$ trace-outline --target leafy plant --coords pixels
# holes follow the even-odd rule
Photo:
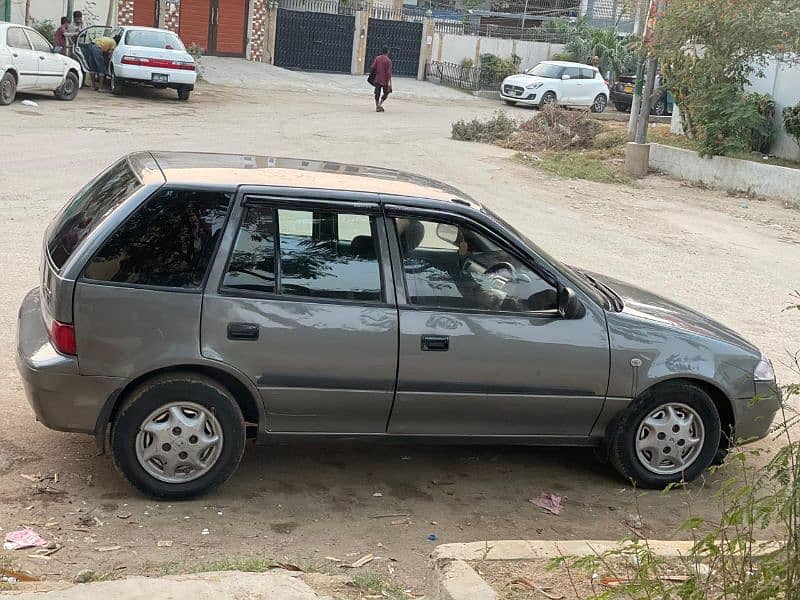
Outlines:
[[[503,111],[498,111],[492,118],[482,121],[478,119],[474,119],[470,121],[460,120],[452,124],[451,135],[453,139],[464,141],[472,141],[493,143],[499,140],[506,140],[517,128],[517,122],[508,116]]]
[[[57,28],[55,24],[52,20],[47,19],[42,21],[34,19],[31,19],[32,24],[31,27],[40,33],[44,37],[48,40],[52,42],[53,41],[55,32]]]
[[[609,72],[613,75],[628,73],[634,70],[636,61],[636,38],[629,36],[620,36],[616,30],[612,28],[581,27],[575,30],[574,34],[567,41],[564,54],[568,56],[568,60],[592,65],[592,60],[596,55],[600,60],[600,70],[605,75]]]
[[[785,107],[782,112],[784,128],[788,135],[792,137],[800,150],[800,102],[799,102],[793,106]]]
[[[502,58],[496,55],[487,53],[480,56],[480,80],[483,85],[499,84],[504,79],[519,72],[519,57],[513,57],[509,59]]]

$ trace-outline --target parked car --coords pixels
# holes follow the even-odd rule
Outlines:
[[[131,85],[146,85],[161,89],[168,88],[175,89],[180,100],[188,100],[196,82],[197,76],[195,60],[188,52],[178,35],[168,30],[134,26],[117,27],[112,30],[101,26],[95,26],[84,29],[79,33],[75,50],[76,56],[87,71],[89,67],[86,57],[85,46],[100,35],[107,35],[113,38],[118,45],[112,54],[109,66],[110,86],[112,93],[119,95],[124,94],[127,87]]]
[[[17,91],[30,92],[51,92],[60,100],[71,100],[76,97],[82,82],[83,75],[80,65],[70,58],[54,52],[53,46],[40,34],[32,28],[8,23],[0,22],[0,105],[9,105],[14,101]]]
[[[592,112],[600,113],[604,111],[609,99],[609,90],[606,82],[597,68],[584,64],[559,61],[543,61],[525,73],[509,76],[502,82],[500,90],[501,98],[509,105],[521,104],[541,107],[552,102],[567,106],[589,107]]]
[[[176,498],[194,496],[226,480],[239,464],[248,436],[261,441],[307,436],[598,446],[624,478],[648,489],[695,478],[725,454],[731,439],[753,440],[766,436],[779,401],[772,365],[758,349],[731,330],[698,313],[630,285],[564,265],[500,217],[457,190],[421,177],[385,169],[267,157],[181,153],[134,153],[111,166],[80,191],[53,220],[44,237],[40,286],[26,295],[19,312],[17,364],[37,419],[52,429],[93,434],[102,452],[108,436],[116,466],[134,486],[153,496]]]
[[[617,81],[613,85],[611,91],[611,102],[618,111],[623,112],[630,112],[631,108],[635,85],[636,75],[624,75],[618,76]],[[659,116],[672,115],[674,101],[672,95],[666,87],[662,85],[660,75],[657,74],[651,102],[651,114]]]

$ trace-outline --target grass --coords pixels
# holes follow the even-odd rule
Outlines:
[[[633,185],[635,180],[625,173],[623,165],[616,165],[608,161],[608,152],[601,150],[589,150],[585,151],[544,152],[536,156],[519,153],[514,158],[520,163],[538,168],[562,177],[588,180],[605,183],[613,183],[629,185]]]
[[[232,558],[211,562],[200,566],[196,571],[199,572],[225,571],[261,572],[265,572],[276,567],[276,562],[268,558],[258,557],[250,557],[248,558]]]
[[[391,600],[406,600],[408,597],[403,586],[388,580],[374,573],[367,572],[355,575],[353,580],[359,588],[370,594],[379,595]]]

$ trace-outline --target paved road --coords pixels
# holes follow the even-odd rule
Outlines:
[[[250,448],[238,473],[225,487],[199,500],[168,505],[137,495],[115,472],[108,457],[97,457],[89,437],[51,432],[34,422],[12,362],[15,311],[26,290],[36,285],[41,236],[48,220],[76,189],[122,153],[139,149],[178,149],[302,156],[403,168],[450,182],[501,212],[543,246],[566,261],[637,283],[707,312],[740,330],[774,357],[800,345],[800,315],[782,311],[792,289],[800,287],[800,213],[774,203],[742,199],[685,186],[663,177],[650,177],[635,188],[562,180],[512,162],[504,149],[449,140],[449,124],[457,118],[492,114],[498,104],[416,82],[396,81],[398,92],[382,115],[373,112],[371,94],[361,78],[304,75],[227,61],[213,63],[241,82],[258,78],[251,89],[202,85],[188,103],[177,103],[172,92],[142,91],[122,99],[85,90],[72,104],[38,96],[38,109],[15,104],[1,109],[0,226],[0,329],[6,342],[0,350],[0,522],[4,532],[27,523],[66,546],[47,563],[23,558],[34,571],[69,576],[90,564],[99,568],[125,565],[129,573],[179,569],[226,557],[263,555],[335,569],[327,556],[350,560],[369,552],[396,559],[397,576],[420,587],[431,532],[444,542],[510,538],[616,538],[630,533],[623,521],[639,505],[648,533],[668,538],[692,508],[707,516],[714,515],[716,485],[694,486],[687,492],[637,495],[610,470],[595,464],[590,451],[573,449],[480,448],[309,442]],[[546,516],[527,500],[547,490],[566,496],[562,516]],[[58,472],[59,483],[39,494],[21,474]],[[93,509],[103,525],[80,526],[78,513]],[[369,565],[386,574],[386,560]],[[157,547],[157,540],[174,540],[172,547]],[[406,512],[410,517],[377,517]],[[103,553],[97,548],[121,546]]]

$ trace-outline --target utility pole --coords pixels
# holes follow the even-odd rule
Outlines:
[[[67,0],[66,11],[66,15],[72,22],[72,15],[74,11],[74,0]],[[112,1],[113,3],[113,0],[109,0]]]
[[[30,12],[30,8],[31,0],[26,0],[25,5],[25,13],[24,17],[25,25],[28,26],[30,25],[30,21],[31,17]]]
[[[642,44],[639,54],[637,63],[635,87],[632,101],[628,127],[628,141],[635,141],[638,116],[640,111],[642,90],[644,78],[644,48]],[[637,0],[636,13],[636,27],[635,34],[640,41],[643,41],[644,34],[649,13],[649,0]]]

